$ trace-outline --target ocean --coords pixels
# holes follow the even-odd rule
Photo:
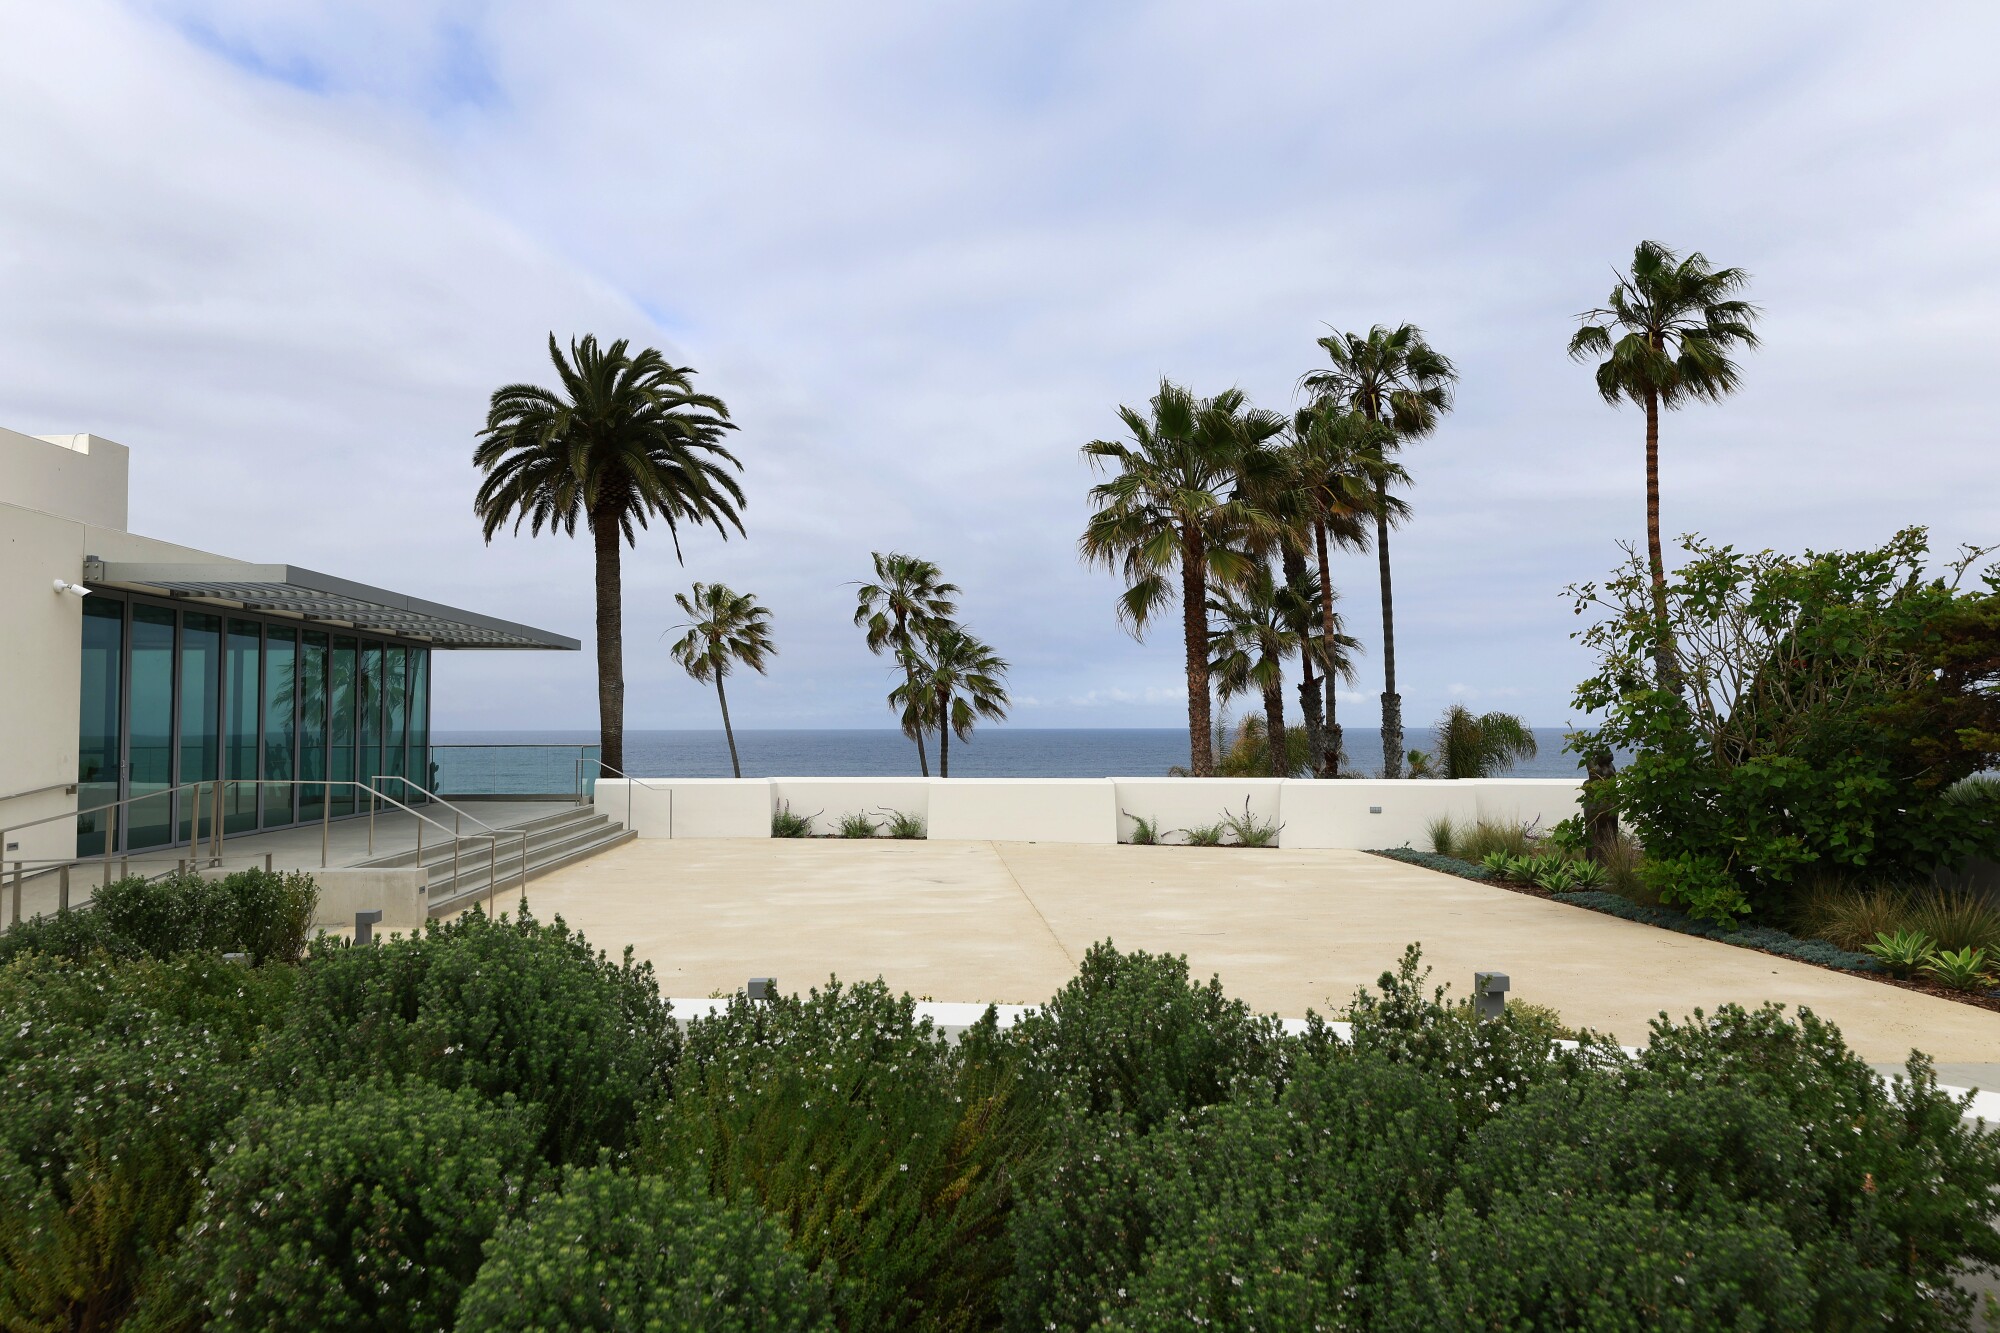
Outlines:
[[[970,743],[952,742],[952,775],[966,777],[1065,777],[1164,776],[1170,767],[1189,762],[1185,729],[1049,729],[997,727],[981,729]],[[594,731],[438,731],[433,739],[440,792],[571,792],[579,754],[596,752]],[[746,730],[735,733],[744,776],[878,776],[917,775],[916,747],[894,729]],[[730,777],[730,755],[721,729],[709,730],[627,730],[625,770],[640,777]],[[1577,758],[1563,751],[1566,728],[1537,728],[1538,755],[1507,770],[1510,777],[1572,777],[1578,774]],[[1345,727],[1345,748],[1359,770],[1376,773],[1381,763],[1379,729]],[[1430,727],[1406,729],[1406,748],[1429,748],[1432,738]],[[929,747],[932,772],[937,768],[935,737]]]

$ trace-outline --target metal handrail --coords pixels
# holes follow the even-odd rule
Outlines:
[[[498,830],[401,774],[383,774],[369,780],[370,784],[379,780],[391,779],[404,782],[408,788],[453,811],[455,816],[454,837],[463,836],[456,831],[461,827],[461,821],[469,819],[494,838],[509,834],[520,837],[521,843],[521,860],[518,883],[525,895],[525,872],[528,859],[528,832],[524,829]],[[373,809],[371,804],[370,815],[370,848],[372,856],[373,844]],[[394,801],[384,793],[379,793],[370,785],[371,794],[379,794],[386,800]],[[417,850],[421,859],[421,841]]]
[[[583,805],[583,768],[585,764],[596,763],[599,768],[607,770],[628,782],[647,786],[649,790],[665,790],[671,792],[671,787],[656,787],[651,780],[634,777],[615,765],[604,764],[601,760],[589,760],[579,756],[574,765],[574,787],[577,803]],[[624,825],[629,829],[633,827],[631,786],[627,786],[628,803],[627,819]]]
[[[10,793],[0,797],[0,803],[55,791],[75,792],[79,785],[78,781],[71,781],[54,783],[35,788]]]

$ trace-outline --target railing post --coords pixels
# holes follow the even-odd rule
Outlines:
[[[58,881],[58,903],[59,913],[67,913],[70,905],[70,887],[69,864],[64,864],[59,868]]]
[[[368,853],[371,860],[374,856],[375,850],[375,812],[376,808],[375,793],[371,786],[369,794]]]
[[[528,856],[528,835],[524,829],[519,834],[521,841],[521,847],[519,877],[519,884],[523,898],[525,896],[525,873]]]
[[[489,881],[488,916],[493,918],[495,900],[497,893],[497,835],[489,835]]]
[[[104,855],[104,882],[107,888],[112,881],[112,866],[117,836],[117,805],[105,806],[106,816]]]
[[[461,855],[462,841],[455,836],[452,848],[453,886],[454,896],[461,890],[460,877]]]
[[[23,871],[23,861],[17,860],[15,864],[11,899],[11,923],[17,926],[21,920]]]
[[[323,811],[322,828],[322,870],[328,867],[328,846],[330,830],[330,782],[322,781],[322,807]]]
[[[216,783],[211,829],[213,840],[214,861],[217,867],[221,866],[225,852],[226,823],[224,795],[225,787],[234,786],[234,782],[225,780]]]

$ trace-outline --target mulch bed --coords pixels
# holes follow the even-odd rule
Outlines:
[[[1731,945],[1804,965],[1817,967],[1844,975],[1924,994],[2000,1014],[2000,992],[1976,993],[1951,989],[1935,982],[1916,978],[1897,978],[1885,972],[1866,972],[1830,966],[1761,949],[1753,945]],[[1471,882],[1553,902],[1553,893],[1537,886],[1497,878],[1475,879],[1468,876],[1458,876]],[[1557,903],[1586,911],[1594,910],[1579,904]],[[1646,922],[1631,922],[1643,926]]]

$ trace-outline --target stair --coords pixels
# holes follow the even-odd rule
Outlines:
[[[635,839],[636,833],[588,806],[578,806],[500,830],[496,866],[493,845],[484,832],[425,845],[420,859],[414,850],[383,856],[361,864],[373,867],[408,867],[420,864],[428,871],[429,914],[435,917],[487,899],[490,890],[497,906],[511,906],[508,896],[523,881],[521,833],[527,834],[525,879],[529,880]],[[458,859],[458,876],[453,873],[454,848]]]

